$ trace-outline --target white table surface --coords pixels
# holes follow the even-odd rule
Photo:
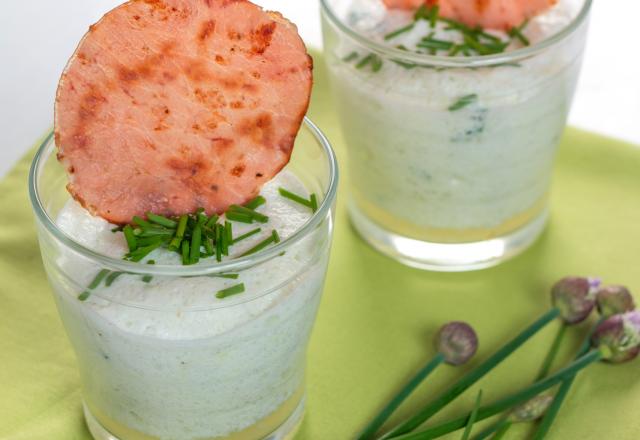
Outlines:
[[[58,78],[65,64],[87,27],[122,0],[4,0],[0,14],[0,130],[0,177],[4,174],[51,124],[54,94]],[[570,121],[573,125],[627,140],[640,145],[640,60],[637,41],[637,21],[640,16],[640,2],[633,0],[595,0],[590,38],[584,69]],[[297,24],[304,39],[310,46],[321,47],[321,38],[318,0],[252,0],[266,8],[280,11]]]

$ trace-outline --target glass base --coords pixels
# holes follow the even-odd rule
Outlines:
[[[277,429],[272,433],[265,437],[257,440],[292,440],[299,429],[303,418],[305,406],[305,397],[303,397],[298,405],[289,418]],[[110,433],[106,428],[101,425],[88,408],[86,404],[83,404],[83,408],[86,424],[92,436],[95,440],[127,440],[129,439],[119,438]]]
[[[548,217],[547,209],[522,228],[510,234],[483,241],[456,244],[428,242],[407,237],[394,233],[382,228],[359,210],[355,203],[351,202],[349,206],[349,212],[352,225],[360,236],[375,249],[388,256],[408,266],[425,270],[448,272],[457,272],[477,270],[494,266],[523,252],[533,244],[544,230]]]

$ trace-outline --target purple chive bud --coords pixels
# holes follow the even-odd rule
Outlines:
[[[603,286],[598,291],[596,297],[596,302],[599,313],[605,318],[618,314],[629,312],[635,310],[635,305],[634,300],[630,292],[626,287],[617,285]]]
[[[596,329],[592,337],[592,345],[597,348],[602,352],[604,360],[613,363],[622,363],[632,360],[640,354],[640,311],[627,312],[629,313],[615,315],[602,322]]]
[[[585,320],[591,313],[595,305],[595,294],[600,283],[598,279],[594,279],[579,277],[566,277],[556,283],[552,288],[552,301],[554,306],[560,309],[563,320],[568,324],[576,324]]]
[[[514,423],[518,423],[531,422],[539,419],[544,416],[554,399],[554,395],[550,393],[544,393],[546,394],[541,394],[514,408],[509,415],[509,420]]]
[[[476,352],[478,347],[478,339],[476,334],[471,326],[463,322],[450,322],[442,327],[437,335],[437,349],[444,357],[446,363],[456,366],[464,364],[470,360]]]

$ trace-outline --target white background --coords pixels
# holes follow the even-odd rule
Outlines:
[[[58,78],[66,62],[89,25],[98,20],[102,14],[123,0],[3,0],[0,15],[0,174],[1,177],[52,123],[53,99]],[[640,2],[633,0],[595,0],[589,44],[583,73],[570,121],[571,124],[640,144],[640,45],[638,41],[638,18],[640,14]],[[252,0],[266,8],[280,11],[297,24],[304,39],[310,46],[321,47],[321,39],[318,0]]]

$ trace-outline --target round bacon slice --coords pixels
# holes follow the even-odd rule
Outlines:
[[[488,29],[496,29],[507,30],[520,25],[525,21],[545,11],[550,7],[556,4],[558,0],[382,0],[387,7],[393,9],[402,9],[415,10],[423,4],[431,6],[439,6],[439,12],[441,16],[458,20],[470,26],[481,26]]]
[[[275,12],[267,12],[247,0],[132,0],[109,12],[85,35],[60,79],[55,108],[55,137],[59,160],[66,166],[70,179],[68,190],[85,208],[111,222],[121,224],[130,222],[133,216],[151,212],[167,215],[180,215],[203,207],[210,213],[222,213],[232,204],[241,204],[256,196],[262,186],[281,170],[289,161],[295,139],[308,106],[312,83],[312,61],[294,25]]]

